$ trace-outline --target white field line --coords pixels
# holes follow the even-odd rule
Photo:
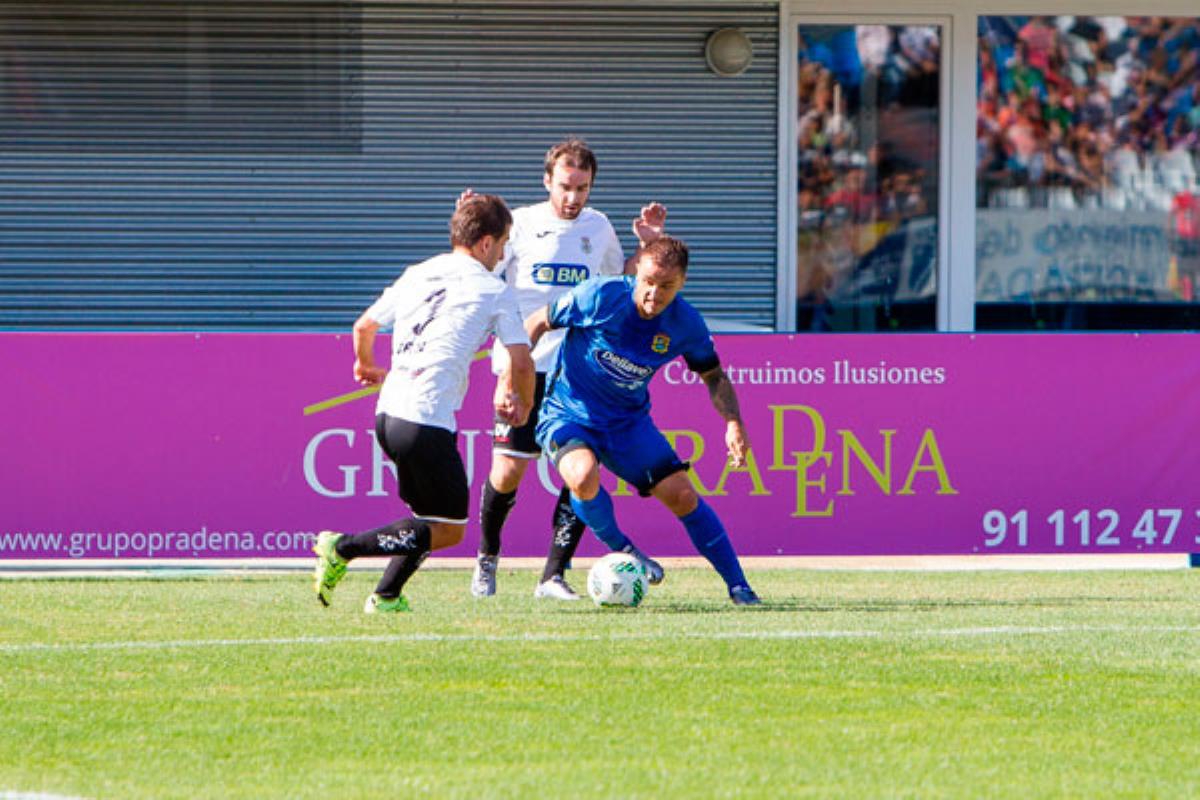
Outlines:
[[[686,640],[701,641],[744,640],[814,640],[859,639],[900,640],[904,639],[1039,636],[1085,633],[1117,634],[1150,633],[1200,633],[1200,625],[1161,626],[1099,625],[1071,626],[999,626],[913,630],[907,631],[847,630],[720,631],[697,633],[666,631],[655,633],[619,633],[600,635],[541,633],[513,634],[443,634],[429,633],[296,637],[59,643],[32,643],[0,644],[0,654],[54,652],[128,651],[179,649],[409,643],[448,643],[471,642],[494,643],[624,641]]]
[[[1053,571],[1098,570],[1158,570],[1187,569],[1190,563],[1188,553],[1085,554],[990,554],[935,556],[743,556],[739,559],[745,568],[755,570],[799,569],[846,571]],[[50,559],[0,560],[0,579],[16,579],[96,577],[109,578],[144,577],[160,578],[209,575],[282,574],[311,571],[313,558],[202,559]],[[476,558],[432,556],[421,569],[473,569]],[[667,568],[708,568],[707,562],[699,556],[665,557],[657,558]],[[542,569],[544,557],[506,557],[502,563],[505,569]],[[369,557],[354,560],[349,568],[355,571],[372,571],[380,568],[387,559]],[[586,569],[597,559],[582,556],[573,561],[576,569]]]

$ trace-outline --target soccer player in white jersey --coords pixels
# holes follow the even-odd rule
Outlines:
[[[516,290],[522,316],[531,315],[590,277],[631,273],[636,264],[635,258],[625,259],[616,233],[606,215],[586,205],[597,171],[596,157],[581,139],[567,139],[549,148],[544,161],[544,184],[549,198],[541,203],[516,209],[508,248],[498,269]],[[481,598],[495,593],[495,577],[501,545],[501,531],[516,498],[516,492],[531,462],[541,455],[534,437],[538,408],[543,397],[546,373],[551,369],[563,336],[558,330],[542,338],[533,352],[537,373],[534,410],[525,426],[513,426],[499,419],[494,431],[491,469],[481,498],[481,538],[476,568],[471,581],[471,593]],[[568,491],[564,486],[553,513],[550,551],[534,596],[574,601],[580,597],[565,581],[564,574],[585,529],[571,507]],[[666,209],[659,203],[650,203],[633,223],[634,232],[643,247],[663,235]],[[493,371],[500,375],[507,362],[503,348],[493,349]]]
[[[450,222],[451,251],[410,267],[353,324],[354,376],[363,385],[383,384],[376,407],[376,435],[381,447],[396,465],[399,494],[414,515],[367,532],[348,535],[323,530],[316,540],[315,588],[318,598],[326,607],[350,560],[364,556],[392,556],[374,593],[366,599],[366,613],[408,611],[402,587],[431,551],[460,543],[468,517],[469,493],[466,473],[456,444],[456,414],[467,391],[468,371],[475,354],[493,334],[507,354],[506,368],[497,383],[494,404],[497,418],[518,426],[527,419],[533,401],[534,365],[513,289],[492,272],[503,255],[513,218],[501,198],[478,194],[459,204]],[[391,369],[375,365],[373,346],[379,329],[393,328]]]

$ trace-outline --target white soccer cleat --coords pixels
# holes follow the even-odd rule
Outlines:
[[[470,589],[472,595],[476,597],[489,597],[496,594],[496,572],[498,565],[498,556],[479,554],[472,578]]]
[[[563,601],[576,601],[582,598],[569,586],[561,575],[556,575],[551,578],[538,584],[534,591],[534,597],[541,599],[553,599]]]

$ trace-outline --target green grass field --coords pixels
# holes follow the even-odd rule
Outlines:
[[[501,571],[499,596],[482,602],[468,596],[466,571],[424,570],[409,586],[414,614],[367,618],[359,610],[376,574],[351,572],[328,610],[315,604],[307,575],[151,580],[0,580],[0,792],[39,792],[90,798],[647,797],[1200,797],[1200,576],[1187,572],[839,572],[771,570],[751,574],[765,607],[734,609],[710,570],[674,570],[637,611],[599,611],[589,604],[534,601],[532,571]]]

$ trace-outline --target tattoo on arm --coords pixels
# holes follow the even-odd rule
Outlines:
[[[734,388],[721,367],[717,367],[701,375],[708,389],[714,407],[726,421],[741,420],[739,403]]]

